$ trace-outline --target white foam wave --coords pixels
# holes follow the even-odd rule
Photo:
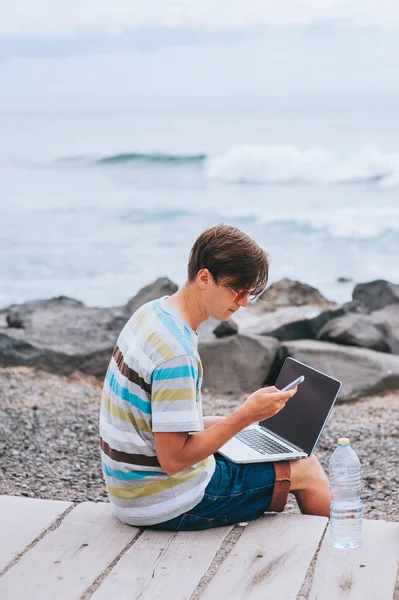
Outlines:
[[[205,167],[207,178],[229,183],[278,184],[285,183],[330,184],[339,184],[357,182],[374,182],[381,187],[394,187],[399,186],[399,154],[383,154],[373,147],[364,148],[356,155],[344,157],[322,149],[301,150],[293,146],[243,145],[229,148],[226,152],[208,159]]]

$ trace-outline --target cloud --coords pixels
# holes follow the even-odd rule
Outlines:
[[[218,30],[239,29],[269,25],[304,25],[323,22],[336,21],[355,26],[397,26],[399,22],[399,3],[395,0],[223,0],[68,0],[12,0],[12,2],[4,2],[0,7],[0,36],[32,36],[30,37],[97,35],[122,36],[133,29],[146,28],[216,29]]]

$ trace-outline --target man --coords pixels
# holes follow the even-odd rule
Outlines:
[[[227,417],[203,417],[201,399],[202,366],[197,347],[197,327],[210,317],[226,321],[241,307],[246,307],[251,296],[257,297],[266,287],[268,276],[268,256],[250,237],[233,227],[220,225],[202,232],[190,252],[187,283],[173,295],[147,303],[134,313],[120,334],[105,379],[101,405],[100,426],[102,464],[110,501],[117,517],[126,524],[169,530],[198,530],[255,519],[268,510],[283,510],[289,490],[294,494],[301,511],[306,514],[329,516],[330,492],[327,478],[316,457],[286,462],[245,464],[234,464],[215,452],[231,438],[250,424],[271,417],[284,408],[297,389],[281,393],[274,387],[266,387],[253,392],[240,407]]]

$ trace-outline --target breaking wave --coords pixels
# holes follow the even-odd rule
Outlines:
[[[364,148],[356,154],[344,156],[319,148],[302,150],[294,146],[264,145],[238,145],[218,154],[199,153],[195,154],[176,154],[165,152],[142,152],[121,153],[100,157],[71,157],[57,161],[62,163],[104,166],[127,166],[132,165],[152,167],[196,166],[203,171],[207,179],[231,184],[256,184],[260,185],[287,184],[327,185],[361,183],[373,183],[382,188],[399,187],[399,153],[384,154],[373,147]]]
[[[301,150],[293,146],[274,146],[247,145],[233,147],[218,156],[210,157],[206,164],[206,174],[209,179],[216,180],[227,183],[248,184],[338,184],[368,182],[377,182],[380,187],[394,187],[399,186],[399,154],[383,154],[374,148],[365,148],[356,155],[348,157],[341,157],[322,149]]]

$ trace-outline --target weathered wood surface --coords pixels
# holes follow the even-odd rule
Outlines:
[[[342,550],[333,548],[330,543],[330,534],[329,527],[324,539],[317,560],[309,600],[392,600],[394,593],[399,557],[399,523],[380,521],[363,520],[363,542],[361,548],[350,550]]]
[[[228,543],[235,545],[223,561],[217,553],[232,527],[218,528],[210,531],[169,533],[138,529],[121,524],[113,515],[109,503],[82,503],[65,515],[70,503],[48,501],[6,496],[0,498],[0,559],[9,566],[0,578],[0,599],[17,600],[27,597],[31,600],[99,600],[113,598],[120,600],[150,600],[161,597],[185,600],[194,592],[195,598],[210,578],[200,600],[253,600],[262,599],[295,600],[322,538],[323,542],[317,559],[309,600],[393,600],[399,557],[399,524],[364,520],[364,543],[360,549],[347,551],[333,549],[330,544],[329,530],[323,539],[327,522],[326,518],[297,515],[268,515],[247,525],[238,539],[236,530]],[[26,549],[59,516],[63,519],[30,548]],[[24,554],[10,565],[10,561],[24,550]],[[201,588],[196,588],[204,575]],[[216,573],[211,580],[209,572]]]
[[[69,502],[36,499],[14,496],[0,495],[0,572],[19,554],[38,537],[61,515],[73,504]]]
[[[172,533],[146,530],[138,541],[131,547],[112,570],[93,597],[93,600],[108,600],[113,597],[122,600],[134,599],[147,600],[153,600],[159,598],[178,600],[187,600],[195,590],[202,577],[206,572],[231,527],[224,527],[206,531]]]
[[[278,516],[268,515],[249,524],[204,592],[202,600],[242,599],[249,600],[283,600],[296,599],[310,564],[315,554],[329,519],[322,517],[311,517],[299,515],[284,515]]]
[[[82,503],[73,509],[65,518],[57,529],[48,533],[13,566],[0,578],[0,597],[9,600],[20,600],[25,597],[31,600],[76,600],[97,578],[137,534],[139,530],[122,524],[112,515],[110,505],[105,503]]]

